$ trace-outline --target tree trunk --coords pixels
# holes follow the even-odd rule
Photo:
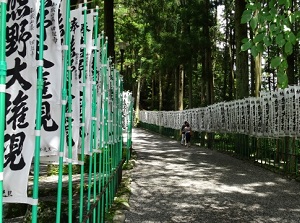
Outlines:
[[[192,69],[192,59],[191,59],[188,64],[188,89],[189,101],[188,108],[191,109],[193,107],[192,104],[193,93],[192,93],[193,88],[192,84],[193,80]]]
[[[104,0],[104,33],[108,38],[108,57],[109,55],[112,59],[113,63],[115,63],[115,54],[114,47],[115,49],[114,34],[114,16],[113,12],[114,8],[114,0]]]
[[[140,99],[141,85],[141,78],[140,76],[137,80],[137,84],[136,97],[135,115],[136,122],[138,122],[139,118],[140,103]]]
[[[255,97],[259,97],[261,88],[261,69],[262,71],[261,64],[261,53],[260,53],[254,58],[255,70]]]
[[[179,92],[179,74],[178,69],[174,69],[174,86],[175,84],[174,93],[174,110],[177,110],[178,108]]]
[[[255,62],[253,57],[251,55],[250,64],[250,81],[251,85],[250,94],[251,96],[255,96]],[[253,38],[253,33],[254,32],[250,31],[250,38]]]
[[[231,31],[230,33],[230,41],[229,52],[230,62],[230,66],[229,81],[228,79],[229,85],[228,100],[230,101],[234,99],[235,95],[234,94],[235,90],[234,81],[235,77],[234,70],[234,61],[235,47],[234,49],[235,43],[235,38],[233,33]]]
[[[295,53],[293,53],[287,57],[288,69],[287,68],[288,83],[289,85],[293,85],[297,84],[294,69],[295,71]]]
[[[206,97],[207,105],[210,105],[214,103],[214,77],[212,69],[213,65],[212,52],[212,42],[211,40],[212,36],[210,32],[210,28],[212,23],[210,20],[213,20],[213,16],[210,14],[210,10],[209,10],[211,7],[210,2],[209,0],[205,0],[205,8],[207,9],[206,13],[207,13],[205,16],[207,20],[204,24],[203,29],[203,34],[206,38],[206,40],[204,52],[204,57],[205,57],[204,61],[205,65],[204,70],[205,68],[205,74],[207,83],[206,87],[207,99]],[[211,150],[213,146],[214,136],[212,133],[208,133],[207,136],[207,147]]]
[[[230,34],[230,30],[229,23],[230,23],[229,16],[230,10],[229,12],[228,5],[228,1],[225,1],[225,40],[224,57],[223,67],[224,73],[223,85],[222,92],[223,99],[226,101],[227,97],[227,82],[229,78],[230,66],[229,45],[230,47],[229,38]]]
[[[155,96],[155,79],[154,75],[152,75],[152,79],[151,92],[151,110],[154,110],[154,106]]]
[[[242,40],[247,37],[247,24],[241,24],[241,18],[243,13],[246,8],[246,0],[235,0],[235,29],[236,51],[236,98],[241,99],[245,98],[249,96],[249,79],[248,56],[248,51],[241,51]],[[247,156],[247,151],[249,151],[249,140],[248,136],[240,134],[236,134],[235,145],[235,149],[236,153],[243,157]]]
[[[162,78],[161,71],[159,71],[159,111],[162,111],[163,105],[163,98],[162,94],[163,96],[162,89]]]
[[[200,97],[201,102],[201,106],[203,106],[203,107],[207,105],[206,98],[206,93],[207,79],[205,69],[206,71],[205,54],[203,54],[201,59],[202,69],[202,76],[201,93],[201,99]]]
[[[244,0],[236,0],[235,3],[235,27],[236,49],[236,95],[237,99],[241,99],[249,96],[249,78],[248,73],[249,75],[248,68],[248,52],[246,51],[241,51],[242,40],[247,37],[247,24],[241,24],[241,18],[244,11],[246,7],[246,1]]]
[[[184,90],[184,69],[183,65],[180,65],[179,68],[179,95],[178,106],[178,110],[183,110],[183,106]]]

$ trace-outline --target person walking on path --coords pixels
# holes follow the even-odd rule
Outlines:
[[[185,136],[186,146],[189,147],[190,147],[190,143],[192,131],[191,127],[190,127],[189,123],[187,123],[184,129]]]
[[[185,130],[186,124],[189,122],[185,121],[181,128],[181,145],[186,145],[185,140],[185,133],[184,128]]]

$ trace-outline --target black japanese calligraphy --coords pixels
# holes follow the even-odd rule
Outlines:
[[[22,153],[24,140],[25,140],[25,135],[24,131],[19,133],[10,135],[6,134],[5,137],[5,142],[9,141],[9,143],[4,149],[4,168],[8,166],[11,170],[15,171],[20,170],[24,168],[26,164],[23,157]]]
[[[19,91],[18,95],[10,105],[12,106],[8,107],[7,112],[13,113],[12,114],[12,115],[7,121],[7,125],[13,124],[12,125],[12,129],[15,130],[16,130],[17,127],[22,129],[28,127],[29,124],[28,123],[26,120],[26,112],[28,111],[28,107],[26,101],[27,98],[28,100],[28,96],[26,95],[21,91]]]
[[[8,81],[7,82],[6,87],[9,88],[17,81],[19,84],[25,91],[31,88],[31,83],[27,81],[22,77],[21,72],[22,71],[26,69],[27,65],[26,63],[22,63],[21,65],[21,61],[19,57],[15,58],[15,64],[14,68],[10,69],[7,70],[7,77],[11,77],[12,78]]]

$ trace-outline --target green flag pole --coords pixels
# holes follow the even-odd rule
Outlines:
[[[115,72],[115,94],[114,101],[115,99],[114,105],[115,103],[114,112],[114,120],[115,118],[114,127],[114,140],[116,153],[116,157],[115,168],[117,168],[120,160],[119,140],[118,121],[118,110],[119,112],[118,105],[119,96],[118,94],[119,90],[118,79],[119,73],[116,69]],[[117,172],[119,174],[116,174],[116,189],[115,193],[116,193],[119,183],[119,177],[120,169],[118,169]]]
[[[99,155],[98,157],[99,161],[97,165],[98,165],[98,195],[101,194],[101,177],[102,179],[101,172],[102,156],[101,137],[101,132],[100,127],[102,119],[101,116],[101,111],[102,105],[101,101],[102,99],[101,95],[102,91],[100,87],[101,81],[101,67],[100,69],[101,63],[101,55],[100,57],[101,51],[101,47],[102,49],[101,42],[102,38],[101,34],[98,34],[98,38],[97,45],[98,43],[97,50],[97,51],[99,63],[97,67],[97,112],[96,110],[97,116],[97,136],[98,134],[97,141],[97,148]],[[101,201],[102,200],[98,199],[97,206],[97,214],[99,220],[101,216]],[[100,222],[100,220],[97,221]]]
[[[113,137],[113,170],[116,170],[117,165],[118,161],[118,156],[117,137],[116,125],[117,121],[117,99],[117,89],[116,80],[117,70],[115,69],[113,69],[113,104],[112,119]],[[115,174],[114,181],[113,190],[114,188],[114,193],[112,196],[112,202],[115,194],[117,190],[117,184],[118,174]]]
[[[67,118],[68,122],[68,137],[67,141],[68,149],[68,223],[72,223],[72,218],[73,212],[72,208],[73,198],[72,177],[73,179],[72,172],[73,166],[72,159],[73,161],[72,152],[72,141],[73,143],[72,134],[73,130],[72,125],[72,81],[71,60],[71,47],[69,43],[69,48],[67,56],[67,58],[69,65],[67,69],[67,76],[68,84],[67,88],[68,108],[68,114]]]
[[[87,210],[90,211],[91,201],[91,193],[92,173],[94,167],[95,169],[95,165],[93,165],[94,149],[94,138],[96,137],[95,128],[95,123],[96,119],[95,112],[95,104],[96,96],[95,94],[96,90],[94,80],[94,74],[93,72],[92,91],[92,111],[91,120],[90,135],[89,162],[89,167],[88,182],[90,186],[89,185],[88,192],[88,201]],[[96,31],[97,29],[98,31],[98,7],[96,9],[96,21],[94,25],[94,27],[97,27],[97,28],[94,29],[94,35]],[[93,216],[95,219],[95,208],[93,211]],[[95,189],[96,185],[94,184],[93,187],[94,185],[93,191],[97,190]],[[98,35],[98,33],[96,33],[96,34],[97,34],[96,39]],[[94,53],[96,50],[97,49],[94,49]],[[93,182],[94,183],[95,183],[95,178]],[[95,48],[95,43],[93,47]],[[94,179],[95,177],[95,172],[94,174]],[[95,73],[95,68],[94,71]]]
[[[6,77],[7,68],[6,59],[6,54],[5,56],[6,50],[6,34],[5,30],[6,24],[6,13],[7,3],[3,1],[1,3],[1,26],[0,26],[2,31],[0,33],[0,71],[0,124],[1,122],[0,129],[0,182],[0,191],[3,191],[3,170],[4,148],[4,132],[6,113],[5,101]],[[0,210],[0,223],[2,223],[3,215],[3,193],[1,193],[0,198],[0,203],[1,205]]]
[[[98,173],[98,192],[96,193],[100,194],[101,192],[101,180],[102,176],[101,171],[102,159],[102,155],[101,136],[101,125],[102,119],[101,115],[102,105],[102,101],[101,103],[102,97],[101,98],[102,91],[100,85],[102,83],[101,80],[101,45],[102,35],[98,34],[97,48],[98,60],[99,62],[97,68],[97,134],[99,138],[97,142],[97,148],[99,151]],[[101,200],[99,199],[98,198],[97,209],[98,222],[100,222],[101,214]]]
[[[99,125],[99,130],[98,128],[99,134],[99,142],[98,149],[100,150],[99,155],[99,163],[98,169],[99,167],[98,175],[99,173],[98,182],[98,194],[102,193],[101,192],[102,184],[102,161],[103,155],[102,157],[103,152],[102,141],[102,120],[103,122],[102,113],[102,98],[103,100],[102,95],[102,73],[101,75],[102,69],[102,56],[101,58],[102,52],[102,41],[103,35],[102,31],[99,38],[99,62],[99,68],[98,83],[97,83],[99,88],[98,95],[98,100],[99,104],[98,105],[99,119],[98,121]],[[100,220],[102,218],[101,211],[101,200],[103,199],[99,199],[98,206],[98,214]]]
[[[118,157],[117,160],[117,165],[119,164],[122,159],[122,144],[120,143],[122,139],[121,136],[122,133],[120,127],[122,122],[121,107],[121,100],[120,102],[121,95],[120,91],[121,92],[120,78],[120,74],[118,71],[116,74],[116,125],[116,144]],[[122,170],[118,170],[117,182],[117,186],[119,186],[121,180],[120,175],[120,171]]]
[[[114,120],[114,112],[113,114],[114,108],[113,109],[114,103],[114,67],[112,66],[110,70],[110,93],[111,91],[110,98],[110,104],[109,109],[110,107],[109,114],[109,125],[110,131],[109,129],[110,141],[109,139],[110,145],[110,159],[111,163],[110,172],[110,177],[112,173],[113,173],[115,165],[114,166],[115,158],[115,154],[114,135],[114,130],[113,126]],[[115,183],[115,177],[113,177],[110,186],[111,184],[110,191],[110,205],[112,204],[114,195]]]
[[[119,124],[118,126],[119,121],[118,117],[119,113],[119,81],[119,73],[120,72],[116,71],[116,77],[115,84],[116,88],[115,92],[115,105],[116,103],[115,109],[116,113],[115,111],[115,130],[116,132],[115,139],[117,154],[117,164],[119,163],[120,159],[119,154],[120,156],[119,147]]]
[[[122,82],[122,77],[120,73],[119,72],[118,79],[118,112],[118,139],[120,154],[120,159],[124,158],[123,157],[123,147],[122,130],[122,117],[123,119],[122,112],[122,105],[123,97],[122,90],[123,92]]]
[[[119,114],[120,120],[121,118],[119,125],[120,123],[120,147],[122,151],[123,154],[123,99],[124,101],[123,94],[123,77],[124,76],[120,75],[120,91],[119,95],[120,99],[120,106],[119,111],[120,109],[119,113],[121,114]],[[126,159],[127,163],[129,161]],[[125,157],[127,158],[127,156]]]
[[[131,108],[131,94],[128,94],[128,98],[126,99],[130,102],[129,103],[127,110],[128,111],[127,118],[127,138],[126,149],[127,153],[126,151],[127,163],[130,158],[130,137],[131,121],[131,115],[132,117]]]
[[[84,200],[83,202],[84,192],[84,174],[85,176],[84,169],[84,161],[85,141],[85,119],[86,111],[85,113],[86,105],[86,100],[85,102],[86,96],[86,85],[85,87],[86,81],[86,53],[87,55],[86,46],[87,42],[86,38],[87,26],[86,21],[87,23],[87,0],[85,0],[84,3],[84,9],[83,7],[84,14],[84,18],[83,39],[83,63],[82,84],[82,102],[81,107],[82,113],[81,134],[81,171],[80,192],[80,209],[79,218],[81,223],[83,219],[83,208]]]
[[[32,223],[36,223],[37,221],[38,198],[39,176],[40,151],[40,144],[41,136],[40,138],[41,126],[41,110],[42,106],[43,84],[43,67],[44,45],[44,31],[45,9],[45,4],[44,0],[40,0],[40,19],[39,42],[39,55],[37,63],[38,63],[37,72],[38,72],[37,83],[37,93],[36,114],[36,118],[35,137],[34,168],[33,191],[33,199],[34,203],[32,206]]]
[[[69,59],[70,49],[70,25],[69,21],[70,17],[70,0],[66,0],[66,11],[65,32],[65,45],[63,46],[64,54],[63,72],[62,89],[62,104],[61,108],[60,139],[59,160],[58,186],[57,199],[57,200],[56,223],[60,223],[61,210],[62,192],[62,184],[63,164],[64,149],[65,135],[65,123],[66,113],[67,91],[67,86],[66,82],[68,73],[68,68],[70,63]]]
[[[109,94],[108,99],[108,140],[109,158],[109,166],[108,170],[109,172],[108,176],[111,176],[113,167],[113,155],[112,150],[113,152],[112,141],[112,102],[112,98],[111,94]],[[110,209],[112,203],[113,183],[113,179],[109,184],[109,207]],[[109,89],[107,90],[111,93],[112,88],[110,79],[112,74],[112,68],[113,67],[109,66],[109,70],[108,83]],[[109,59],[109,63],[110,65],[112,61],[110,57]]]
[[[97,91],[96,87],[97,73],[97,68],[98,56],[97,52],[98,34],[98,12],[99,8],[100,7],[96,6],[95,12],[96,18],[95,16],[94,33],[94,52],[93,50],[94,58],[93,81],[92,88],[92,119],[91,130],[92,134],[91,141],[91,147],[93,151],[99,151],[97,147],[97,121],[96,123],[97,117],[97,113],[96,115],[97,109]],[[95,152],[94,155],[94,181],[93,190],[94,194],[93,198],[95,203],[97,196],[97,156]],[[93,213],[94,222],[96,222],[96,208],[94,208]]]
[[[105,168],[105,183],[107,183],[109,178],[108,175],[109,168],[108,145],[108,91],[107,72],[109,68],[109,60],[107,57],[107,52],[105,55],[105,60],[106,66],[104,74],[104,144],[105,158],[104,162]],[[106,187],[105,192],[105,210],[107,213],[108,209],[108,205],[109,203],[108,196],[108,187]],[[106,41],[105,47],[107,50],[107,39]]]
[[[133,99],[131,94],[130,93],[128,100],[130,101],[128,111],[129,109],[128,117],[128,121],[127,138],[127,157],[128,155],[127,159],[130,159],[130,149],[132,146],[132,132],[133,116]]]
[[[106,101],[105,96],[106,98],[105,91],[106,84],[105,81],[105,76],[107,68],[106,66],[107,48],[107,44],[105,40],[104,33],[105,32],[102,32],[101,45],[101,80],[102,98],[101,103],[102,105],[100,118],[101,116],[101,126],[100,143],[102,151],[102,157],[101,162],[102,160],[101,169],[101,184],[102,188],[104,188],[106,176],[105,177],[106,171],[106,154],[105,127],[105,120],[106,122],[105,115],[105,105]],[[105,196],[102,196],[101,201],[101,221],[99,222],[103,223],[104,222],[105,210]]]

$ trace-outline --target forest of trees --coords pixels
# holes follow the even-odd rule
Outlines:
[[[136,104],[136,110],[142,109],[151,110],[180,110],[205,106],[222,101],[228,101],[253,96],[258,96],[261,90],[269,91],[299,83],[299,39],[298,26],[300,14],[298,10],[300,1],[294,0],[179,0],[168,1],[158,0],[145,1],[141,0],[105,0],[104,3],[98,2],[104,12],[100,29],[104,29],[109,38],[109,53],[113,58],[117,68],[122,71],[124,78],[124,90],[132,91]],[[120,41],[127,44],[122,58],[119,46]]]

